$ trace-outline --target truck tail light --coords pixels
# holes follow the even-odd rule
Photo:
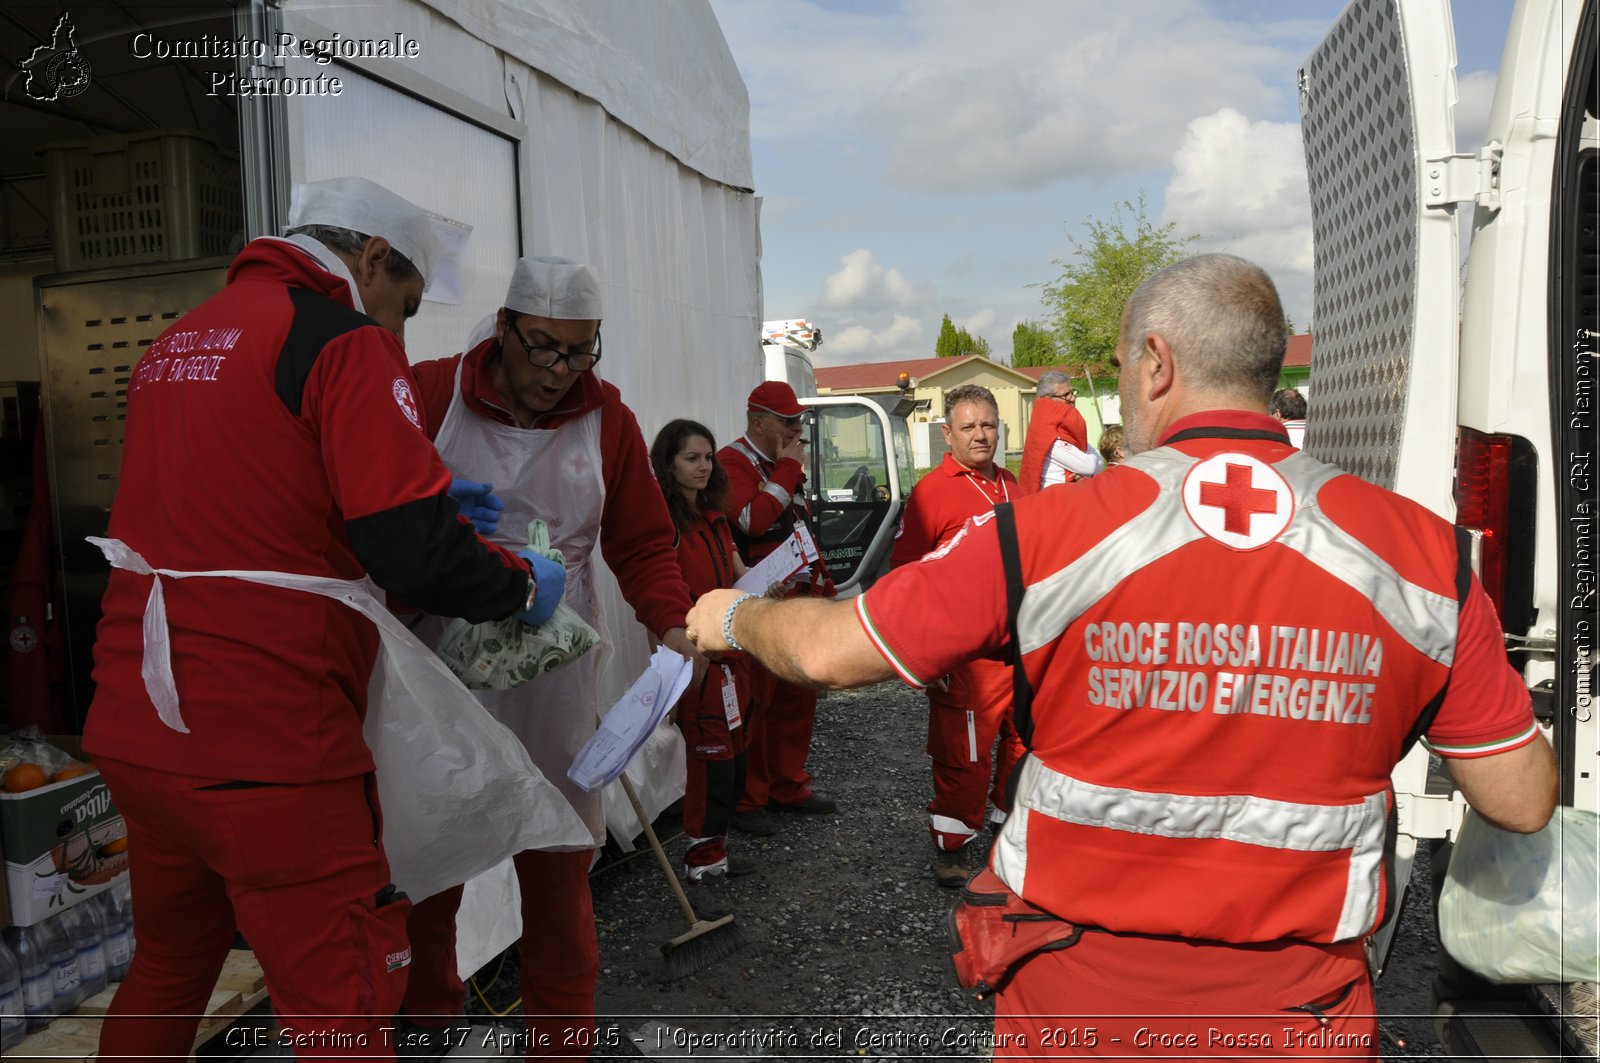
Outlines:
[[[1507,630],[1520,632],[1533,622],[1532,591],[1536,512],[1537,455],[1530,442],[1518,436],[1486,433],[1460,426],[1457,441],[1455,493],[1457,524],[1474,533],[1474,566]]]
[[[1499,612],[1505,612],[1506,546],[1510,531],[1509,501],[1510,497],[1511,439],[1507,436],[1486,434],[1463,426],[1458,432],[1455,491],[1458,525],[1478,533],[1475,565],[1480,579]]]

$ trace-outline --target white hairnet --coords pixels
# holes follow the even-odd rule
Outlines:
[[[520,313],[556,320],[601,320],[603,316],[600,284],[596,275],[588,266],[557,257],[523,257],[516,263],[504,305]]]
[[[440,248],[429,213],[373,181],[359,177],[342,177],[296,185],[293,191],[288,227],[323,225],[347,229],[369,236],[380,236],[415,265],[427,283],[431,279]]]

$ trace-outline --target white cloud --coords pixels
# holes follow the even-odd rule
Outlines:
[[[1282,75],[1302,59],[1304,42],[1278,23],[1262,19],[1229,21],[1198,0],[1123,0],[1116,4],[1030,0],[975,5],[968,0],[934,0],[843,12],[806,0],[715,0],[715,11],[751,89],[752,133],[759,139],[795,145],[848,143],[851,163],[883,172],[900,187],[948,194],[1034,188],[1071,177],[1105,178],[1120,172],[1162,167],[1189,117],[1232,105],[1254,112],[1288,106]]]
[[[1490,71],[1474,71],[1458,78],[1458,102],[1455,109],[1456,143],[1458,151],[1475,152],[1484,143],[1492,99],[1497,80],[1496,72]]]
[[[1309,281],[1313,265],[1310,209],[1300,131],[1297,124],[1250,120],[1236,110],[1227,108],[1191,121],[1173,159],[1173,175],[1167,187],[1162,222],[1176,222],[1178,235],[1200,234],[1195,250],[1222,250],[1251,260],[1266,269],[1278,283],[1289,314],[1302,327],[1309,318]]]
[[[974,335],[978,335],[988,331],[998,318],[996,312],[992,309],[985,307],[954,322],[958,328],[964,328]]]
[[[926,304],[932,297],[931,285],[912,285],[898,269],[887,268],[875,261],[871,251],[863,247],[841,257],[841,268],[824,279],[824,291],[816,304],[823,309],[836,310],[866,307],[874,309],[907,309]]]
[[[932,342],[925,342],[925,325],[917,319],[907,315],[895,314],[890,324],[878,330],[862,324],[851,324],[828,336],[819,352],[820,360],[829,364],[846,364],[931,356]],[[917,354],[922,347],[929,353]]]

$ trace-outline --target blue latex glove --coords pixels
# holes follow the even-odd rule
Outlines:
[[[492,493],[492,484],[456,478],[450,485],[447,493],[458,502],[461,514],[471,522],[480,536],[489,537],[496,531],[504,502]]]
[[[532,551],[522,551],[517,555],[529,563],[536,585],[535,599],[532,608],[518,615],[518,619],[527,624],[536,626],[548,620],[560,603],[563,596],[566,576],[564,565]]]

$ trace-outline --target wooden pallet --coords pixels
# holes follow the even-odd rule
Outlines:
[[[101,1024],[117,987],[113,985],[81,1003],[72,1014],[52,1021],[48,1026],[29,1035],[13,1050],[6,1053],[7,1063],[20,1063],[25,1060],[61,1062],[93,1059],[97,1049]],[[195,1047],[217,1034],[266,998],[265,980],[254,954],[244,950],[233,950],[226,961],[197,1032]]]

